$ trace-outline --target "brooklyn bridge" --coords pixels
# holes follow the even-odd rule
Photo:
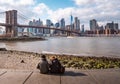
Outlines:
[[[18,33],[18,28],[36,28],[40,29],[38,28],[47,29],[54,30],[63,31],[67,33],[67,35],[70,35],[70,33],[74,33],[80,35],[80,32],[79,31],[69,30],[68,28],[68,30],[60,28],[51,27],[43,26],[45,25],[41,26],[36,26],[32,25],[34,26],[29,25],[25,25],[21,24],[18,23],[18,17],[17,19],[18,14],[17,10],[8,10],[10,11],[1,12],[0,14],[5,14],[5,23],[0,23],[0,26],[4,26],[5,28],[5,37],[17,37]]]
[[[72,28],[73,26],[72,24],[70,25],[66,28],[59,28],[61,27],[57,28],[52,26],[42,25],[28,25],[28,23],[25,23],[27,24],[24,23],[28,21],[22,21],[22,23],[19,22],[20,19],[25,19],[24,16],[24,14],[19,15],[21,14],[16,10],[8,10],[10,11],[0,12],[0,16],[5,15],[3,16],[6,16],[1,18],[5,18],[5,22],[4,20],[1,24],[0,22],[0,26],[6,27],[5,28],[5,34],[0,36],[5,37],[15,37],[20,36],[17,34],[21,33],[22,37],[24,34],[25,33],[26,33],[25,35],[27,34],[29,36],[31,32],[27,31],[27,32],[18,32],[19,27],[21,29],[26,29],[24,28],[30,29],[30,28],[46,30],[48,29],[49,31],[53,31],[53,30],[61,32],[64,32],[66,35],[67,36],[75,35],[80,36],[120,36],[120,30],[119,28],[120,22],[119,18],[114,19],[116,18],[114,17],[111,19],[110,20],[109,22],[113,21],[117,21],[117,23],[109,23],[107,22],[106,26],[103,29],[103,25],[101,28],[98,28],[97,22],[93,19],[92,21],[95,23],[96,23],[97,27],[94,25],[96,24],[92,24],[93,27],[95,27],[94,30],[91,30],[91,27],[90,30],[86,30],[84,33],[80,32],[80,28],[79,30],[74,30],[76,29]],[[103,22],[107,21],[107,19],[111,18],[112,16],[107,18],[105,16],[105,19],[104,17],[105,21],[101,19],[102,20],[98,20],[101,21],[103,24]]]

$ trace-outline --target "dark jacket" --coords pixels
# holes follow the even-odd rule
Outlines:
[[[53,73],[60,73],[61,67],[61,65],[58,59],[56,57],[55,59],[50,62],[52,62],[50,66],[50,72]]]
[[[37,65],[37,69],[39,69],[41,73],[45,74],[48,73],[49,69],[48,64],[48,62],[45,58],[41,58],[39,64]]]

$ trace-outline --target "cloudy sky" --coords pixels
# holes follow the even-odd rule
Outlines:
[[[81,23],[81,24],[85,24],[85,29],[89,29],[89,21],[90,19],[94,19],[98,20],[99,24],[100,25],[104,24],[109,21],[113,21],[112,20],[120,22],[120,0],[0,0],[0,12],[1,12],[8,10],[12,10],[13,9],[18,10],[18,13],[25,18],[24,20],[40,19],[45,22],[46,19],[52,19],[50,20],[54,23],[58,21],[62,18],[65,18],[66,24],[70,24],[70,17],[71,13],[74,17],[78,17],[80,19]],[[0,14],[0,22],[2,22],[4,21],[3,16],[4,15]]]

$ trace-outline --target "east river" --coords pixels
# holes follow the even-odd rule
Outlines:
[[[116,57],[120,57],[120,37],[76,37],[72,38],[62,37],[49,37],[51,38],[47,38],[47,40],[41,41],[28,41],[6,42],[0,42],[0,47],[5,47],[9,50],[14,50],[25,51],[41,53],[52,53],[63,54],[67,54],[83,56],[105,56]]]

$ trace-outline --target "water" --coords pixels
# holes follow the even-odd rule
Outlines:
[[[48,38],[48,40],[42,41],[37,41],[23,42],[25,41],[21,42],[0,42],[0,46],[3,46],[10,50],[29,51],[40,53],[50,53],[67,54],[71,54],[83,56],[109,56],[120,57],[120,38],[118,37],[77,37],[73,38],[59,37],[51,37],[53,38]]]

